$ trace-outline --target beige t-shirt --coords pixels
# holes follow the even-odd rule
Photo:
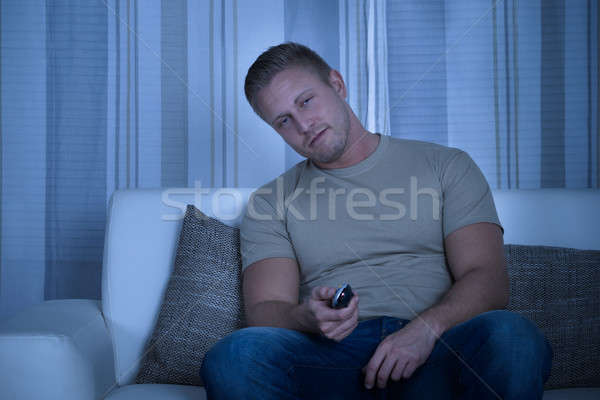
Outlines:
[[[478,167],[466,153],[460,150],[430,143],[392,138],[382,135],[378,147],[368,158],[350,167],[337,169],[320,169],[309,160],[305,160],[256,191],[251,198],[241,226],[241,250],[244,269],[256,261],[273,257],[294,258],[300,267],[300,300],[310,295],[314,286],[337,287],[346,282],[360,295],[359,320],[383,316],[411,319],[440,300],[453,283],[444,255],[444,238],[458,228],[478,222],[490,222],[500,225],[488,184]]]

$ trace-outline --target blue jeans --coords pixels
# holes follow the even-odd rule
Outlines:
[[[385,389],[373,388],[369,390],[364,387],[364,376],[361,370],[366,364],[382,339],[406,325],[409,321],[390,317],[384,317],[362,321],[352,333],[339,343],[318,335],[271,327],[248,327],[235,332],[218,342],[206,355],[201,370],[209,399],[373,399],[541,399],[544,384],[551,370],[552,349],[540,331],[527,319],[509,311],[489,311],[454,327],[443,334],[425,363],[416,370],[410,378],[395,382],[390,380]]]

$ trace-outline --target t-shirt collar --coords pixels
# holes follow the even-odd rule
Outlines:
[[[381,157],[387,147],[387,144],[389,140],[389,136],[376,133],[380,138],[378,145],[374,152],[370,154],[367,158],[351,166],[342,168],[322,169],[318,167],[312,162],[309,159],[308,164],[309,168],[314,168],[324,173],[336,176],[348,176],[360,174],[373,167]]]

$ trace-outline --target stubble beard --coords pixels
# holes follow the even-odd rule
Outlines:
[[[315,152],[310,159],[319,163],[330,163],[335,161],[340,158],[344,151],[346,147],[347,141],[347,134],[340,132],[330,132],[334,135],[338,137],[332,147]]]
[[[332,147],[318,151],[311,155],[311,159],[319,163],[330,163],[339,159],[343,154],[346,149],[349,135],[350,125],[350,118],[347,110],[341,111],[345,114],[342,122],[342,126],[340,130],[336,130],[332,127],[329,127],[333,130],[329,133],[335,137],[331,138],[334,139]]]

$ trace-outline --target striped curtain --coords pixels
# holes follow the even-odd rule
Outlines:
[[[389,88],[392,136],[431,141],[464,149],[471,155],[483,171],[491,186],[495,188],[600,188],[598,109],[598,2],[590,0],[549,0],[545,1],[493,0],[476,2],[465,0],[406,0],[401,2],[389,0],[387,6]]]
[[[177,186],[227,186],[256,187],[280,174],[293,160],[283,140],[254,114],[241,93],[246,70],[262,50],[288,39],[303,42],[317,49],[347,79],[351,106],[369,130],[459,147],[472,154],[493,188],[600,187],[598,112],[598,2],[589,0],[531,2],[514,0],[467,1],[419,0],[387,1],[353,0],[334,2],[305,1],[173,0],[69,0],[37,1],[1,0],[0,13],[0,318],[48,298],[99,298],[106,204],[114,189]]]
[[[339,0],[339,12],[340,72],[346,81],[348,89],[348,102],[359,119],[368,131],[390,135],[388,85],[388,54],[386,16],[386,2],[375,0]]]
[[[0,317],[6,316],[25,306],[47,299],[66,297],[82,297],[99,298],[106,203],[106,157],[106,78],[107,46],[106,8],[98,2],[3,0],[0,4],[0,116],[1,169],[0,178]]]
[[[0,11],[0,319],[48,298],[99,298],[107,202],[116,188],[258,186],[285,171],[285,144],[249,107],[243,95],[243,82],[247,69],[261,51],[284,40],[284,4],[268,0],[245,1],[229,0],[102,0],[98,1],[72,0],[35,1],[1,0]],[[258,24],[268,14],[270,23]]]
[[[179,1],[157,0],[108,0],[107,4],[108,14],[108,106],[107,135],[108,193],[117,188],[156,187],[188,187],[258,186],[283,170],[284,155],[272,156],[270,150],[283,148],[283,144],[253,112],[243,96],[243,83],[247,69],[255,57],[267,47],[283,41],[283,6],[267,0],[250,3],[235,0]],[[277,16],[271,25],[253,26],[267,11]],[[256,168],[266,158],[271,165]],[[258,145],[263,139],[266,146]]]

